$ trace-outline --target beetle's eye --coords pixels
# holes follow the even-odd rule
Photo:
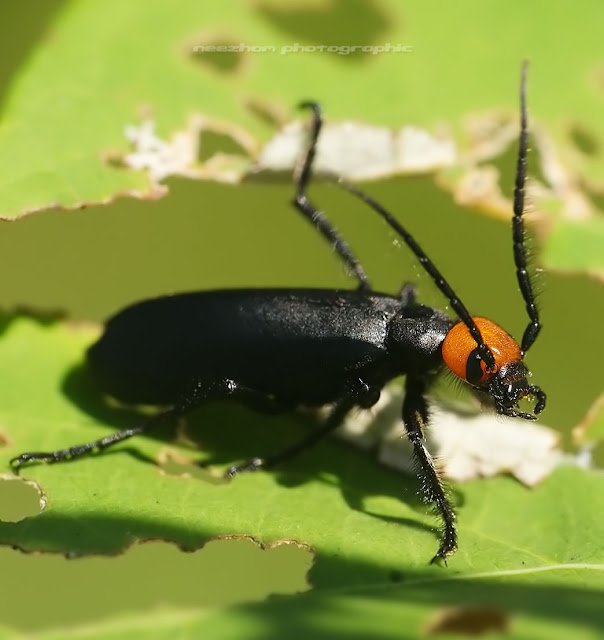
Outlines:
[[[482,367],[482,360],[476,347],[469,355],[466,362],[465,380],[471,384],[475,385],[479,383],[484,373]]]

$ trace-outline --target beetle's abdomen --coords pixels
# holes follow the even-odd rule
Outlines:
[[[353,291],[315,290],[233,290],[184,294],[145,301],[126,308],[107,322],[105,333],[88,351],[88,361],[93,374],[104,391],[125,402],[153,404],[173,404],[195,380],[227,377],[283,400],[303,404],[322,404],[333,400],[341,394],[347,379],[354,375],[373,376],[387,355],[385,344],[387,323],[401,304],[389,296],[360,294]]]

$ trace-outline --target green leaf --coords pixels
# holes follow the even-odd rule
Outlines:
[[[456,486],[461,546],[447,568],[427,564],[437,545],[436,522],[419,498],[417,482],[378,466],[370,457],[332,440],[278,472],[243,475],[225,484],[214,474],[175,476],[160,471],[162,452],[186,459],[205,459],[215,473],[235,460],[257,454],[259,444],[276,449],[293,440],[308,426],[302,416],[266,418],[235,407],[203,408],[188,419],[187,436],[200,439],[202,451],[192,450],[190,445],[166,442],[173,434],[166,432],[120,445],[113,451],[66,464],[24,467],[21,475],[39,485],[48,504],[41,514],[15,523],[0,522],[0,541],[26,550],[51,551],[76,556],[93,553],[116,554],[137,540],[162,539],[195,550],[216,537],[228,535],[250,536],[262,545],[290,539],[313,550],[316,559],[310,574],[313,594],[202,616],[198,623],[192,611],[180,617],[160,609],[151,617],[158,638],[183,624],[212,630],[211,637],[221,637],[222,629],[249,628],[252,635],[269,626],[276,638],[282,625],[298,620],[300,638],[306,633],[326,634],[330,628],[369,629],[370,619],[377,637],[390,637],[403,620],[411,638],[441,615],[445,607],[495,608],[518,631],[533,628],[545,635],[554,617],[562,629],[595,624],[603,588],[600,543],[603,531],[604,476],[574,468],[561,468],[534,491],[506,477]],[[2,464],[23,450],[48,450],[100,437],[124,423],[132,423],[133,415],[124,409],[111,409],[98,397],[79,365],[82,352],[98,332],[94,327],[16,317],[6,320],[0,348],[0,379],[4,381],[0,420],[7,440],[14,443],[2,449]],[[135,633],[149,629],[148,615],[118,624],[120,630]],[[33,380],[36,388],[29,403],[20,402],[21,389]],[[22,587],[34,577],[30,571],[11,577]],[[211,584],[218,576],[195,574],[194,580]],[[472,620],[483,615],[473,609],[463,617]],[[98,637],[111,636],[110,628],[99,631]]]
[[[542,255],[543,264],[549,268],[570,272],[584,271],[587,273],[601,278],[602,274],[601,267],[601,261],[604,250],[604,220],[600,218],[589,221],[580,222],[565,220],[558,220],[553,225]]]

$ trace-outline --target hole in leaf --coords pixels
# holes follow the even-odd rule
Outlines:
[[[201,139],[199,147],[198,161],[205,162],[213,156],[219,153],[237,155],[247,155],[246,150],[235,140],[229,134],[217,132],[209,129],[204,129],[201,134]]]
[[[312,43],[316,46],[339,46],[342,52],[319,51],[315,54],[330,55],[348,62],[360,60],[367,57],[371,58],[374,54],[356,49],[346,53],[344,47],[371,45],[382,45],[387,33],[392,29],[394,18],[386,12],[381,3],[364,0],[329,0],[320,3],[314,2],[278,4],[269,0],[264,0],[257,5],[260,15],[279,29],[289,35],[293,49],[291,55],[304,52],[305,43]],[[337,30],[332,26],[337,24]]]
[[[597,137],[581,124],[576,123],[571,126],[570,132],[571,139],[577,149],[586,155],[590,156],[594,156],[598,154],[600,145]]]
[[[498,609],[490,607],[469,606],[448,608],[439,612],[436,617],[428,626],[426,630],[428,634],[437,635],[450,635],[455,634],[477,636],[488,634],[495,632],[504,633],[509,630],[509,616],[504,612]]]
[[[269,102],[254,98],[250,98],[245,105],[249,111],[261,121],[269,126],[273,130],[283,127],[288,122],[288,112],[275,102]]]
[[[0,559],[5,575],[11,576],[11,588],[4,590],[0,605],[2,624],[15,629],[30,630],[60,626],[71,627],[129,613],[154,612],[159,607],[187,609],[196,609],[262,600],[270,594],[292,594],[309,590],[306,575],[313,561],[313,555],[305,546],[288,542],[279,542],[263,548],[247,537],[212,540],[195,552],[185,553],[174,545],[156,541],[136,544],[118,556],[101,556],[70,559],[54,554],[25,554],[6,547],[0,549]]]
[[[2,476],[0,479],[0,521],[7,522],[18,522],[26,518],[39,515],[44,509],[46,501],[42,491],[38,485],[31,481],[27,481],[15,476]]]
[[[177,456],[171,452],[167,451],[161,453],[158,457],[158,462],[161,469],[167,475],[182,477],[189,477],[207,482],[215,485],[229,483],[228,479],[212,471],[201,466],[192,460],[182,458]]]
[[[234,73],[240,69],[246,53],[245,44],[242,45],[242,40],[234,38],[232,35],[221,35],[215,34],[210,38],[206,37],[197,39],[191,47],[191,55],[194,61],[212,68],[221,73]]]

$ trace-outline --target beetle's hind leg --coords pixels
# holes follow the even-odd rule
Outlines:
[[[26,452],[10,460],[10,465],[15,469],[30,463],[54,463],[67,461],[88,454],[105,449],[112,445],[116,444],[132,437],[143,433],[158,426],[174,416],[179,414],[173,410],[168,410],[152,418],[143,424],[118,432],[112,434],[95,441],[50,452]]]
[[[260,411],[271,413],[280,411],[286,408],[265,393],[252,389],[229,378],[215,380],[204,379],[196,381],[175,406],[150,418],[137,426],[109,435],[95,441],[51,452],[29,452],[21,454],[10,461],[11,466],[16,469],[29,463],[53,463],[66,461],[100,451],[134,436],[139,435],[160,427],[174,418],[184,415],[208,401],[231,398]]]
[[[405,397],[403,407],[403,419],[408,437],[412,444],[415,459],[417,463],[423,491],[426,502],[433,504],[435,509],[442,519],[443,527],[440,547],[431,562],[441,559],[446,563],[447,556],[452,555],[457,549],[456,517],[452,506],[448,499],[440,476],[432,458],[425,445],[423,429],[428,422],[428,409],[425,397],[427,383],[422,379],[413,377],[408,375],[406,381]]]

